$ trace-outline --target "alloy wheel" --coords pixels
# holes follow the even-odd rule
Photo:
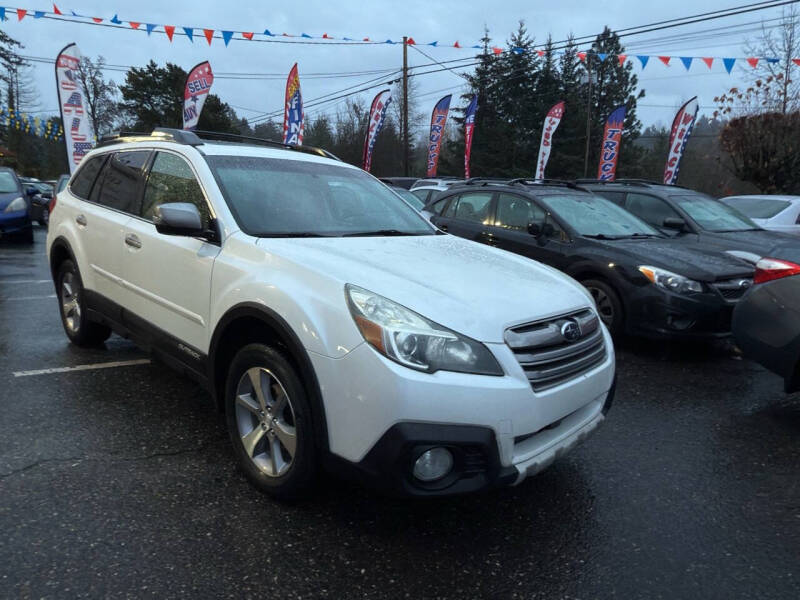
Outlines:
[[[600,318],[607,327],[610,327],[615,318],[615,313],[613,303],[607,294],[601,289],[593,287],[589,287],[588,289],[595,301]]]
[[[278,477],[285,474],[292,466],[297,450],[297,437],[295,416],[291,401],[282,383],[269,369],[254,367],[247,370],[241,377],[236,390],[235,416],[239,435],[246,454],[263,473],[272,477]]]
[[[80,327],[81,309],[77,281],[73,272],[68,272],[63,275],[61,286],[61,304],[62,316],[66,325],[68,330],[73,334],[77,333]]]

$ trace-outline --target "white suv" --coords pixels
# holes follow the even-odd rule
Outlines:
[[[245,473],[258,487],[278,496],[294,496],[307,489],[321,466],[374,482],[389,491],[417,495],[444,495],[515,483],[538,471],[596,429],[610,406],[614,388],[614,348],[587,292],[572,279],[536,262],[439,232],[375,178],[316,149],[226,142],[177,130],[156,130],[152,135],[109,140],[87,155],[66,189],[57,195],[47,238],[47,250],[67,336],[78,345],[100,344],[114,331],[130,338],[205,385],[226,415],[234,451]]]

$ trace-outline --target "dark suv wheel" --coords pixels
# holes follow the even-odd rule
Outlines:
[[[624,330],[624,312],[621,300],[614,288],[604,281],[596,279],[587,279],[580,282],[591,294],[596,303],[598,314],[612,335],[619,335]]]
[[[225,407],[228,429],[238,461],[249,480],[262,490],[276,497],[287,498],[298,497],[311,486],[315,471],[315,452],[310,409],[305,391],[294,367],[282,352],[272,347],[261,344],[250,344],[241,349],[234,358],[229,369],[226,385]]]
[[[57,294],[59,302],[62,324],[67,335],[71,342],[79,346],[94,346],[102,343],[111,335],[111,330],[106,326],[90,321],[83,302],[84,292],[80,275],[76,266],[71,260],[67,259],[62,262],[59,268],[56,279]]]

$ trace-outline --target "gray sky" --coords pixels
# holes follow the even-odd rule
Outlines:
[[[109,19],[116,13],[123,20],[196,27],[194,43],[177,34],[171,44],[161,31],[148,36],[141,31],[113,29],[26,17],[20,24],[12,11],[3,26],[7,34],[25,44],[24,55],[53,58],[67,43],[76,42],[85,56],[103,55],[112,65],[142,66],[151,58],[161,65],[168,60],[188,69],[200,61],[210,60],[215,73],[259,73],[282,74],[272,79],[248,80],[216,79],[212,90],[248,119],[266,111],[282,111],[285,77],[294,61],[298,61],[304,101],[308,103],[315,98],[374,78],[378,75],[316,79],[311,75],[401,68],[402,45],[350,46],[297,45],[232,41],[227,48],[216,38],[210,48],[202,35],[202,28],[302,33],[382,40],[410,35],[420,44],[436,40],[442,45],[478,43],[486,24],[495,42],[503,43],[522,18],[537,41],[544,41],[550,32],[555,40],[565,39],[570,32],[578,36],[598,33],[606,24],[616,29],[742,5],[741,0],[674,0],[668,3],[629,0],[537,2],[512,0],[500,3],[408,0],[391,2],[340,1],[268,2],[261,0],[213,1],[145,0],[121,2],[114,0],[61,0],[59,9]],[[667,67],[654,57],[643,72],[637,60],[634,67],[647,94],[639,103],[639,116],[644,124],[669,123],[682,102],[698,94],[702,113],[713,111],[713,97],[742,82],[750,68],[742,61],[729,77],[720,61],[710,70],[697,60],[688,73],[677,58]],[[780,17],[780,7],[767,10],[623,39],[630,55],[638,53],[680,56],[744,56],[743,38],[754,35],[759,22]],[[427,114],[441,95],[464,91],[460,79],[448,71],[419,77],[420,108]],[[35,84],[40,94],[38,115],[57,110],[56,90],[52,64],[34,64]],[[438,61],[471,56],[472,50],[419,46]],[[50,2],[22,2],[17,5],[32,10],[52,10]],[[412,66],[432,62],[410,48],[409,61]],[[108,71],[108,77],[120,83],[124,74]],[[369,101],[377,89],[362,94]],[[335,111],[337,104],[328,103],[324,108]],[[309,108],[307,114],[315,114],[319,109]],[[737,26],[725,32],[718,28]]]

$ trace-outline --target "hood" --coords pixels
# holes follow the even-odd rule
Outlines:
[[[503,251],[448,235],[342,238],[261,238],[256,243],[266,251],[341,283],[350,283],[386,297],[448,328],[482,342],[502,343],[504,330],[510,326],[593,306],[592,299],[582,286],[564,274],[534,261]]]
[[[703,232],[701,236],[702,241],[726,253],[735,253],[739,256],[749,255],[760,258],[766,256],[791,260],[788,256],[796,256],[800,246],[800,240],[795,236],[779,232],[763,230],[755,231],[723,232]]]
[[[640,239],[606,240],[591,240],[619,254],[623,254],[630,262],[638,263],[636,266],[647,265],[659,267],[698,281],[711,282],[738,277],[751,277],[753,272],[753,267],[742,260],[713,248],[704,247],[697,244],[687,243],[686,239],[664,238],[645,238]]]
[[[0,211],[4,210],[13,199],[20,197],[25,197],[22,193],[18,191],[13,191],[15,192],[0,193]]]

